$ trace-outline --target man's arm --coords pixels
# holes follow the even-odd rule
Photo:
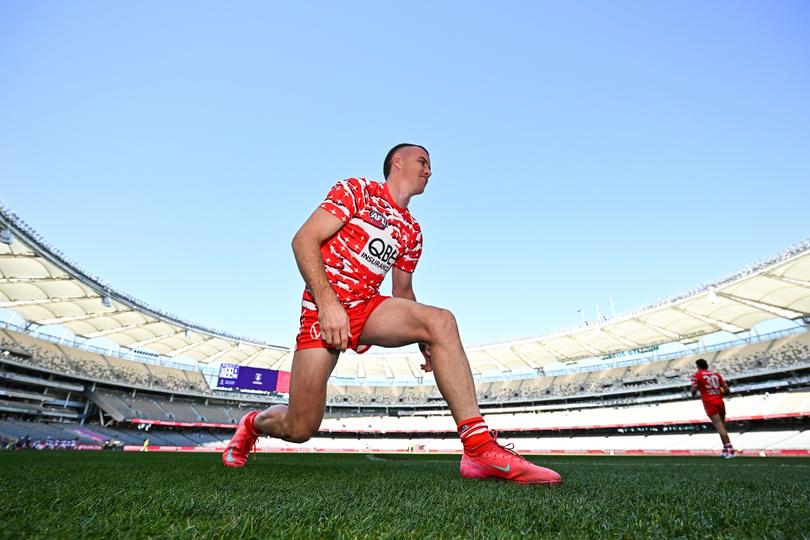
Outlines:
[[[327,278],[320,249],[322,244],[341,229],[344,224],[341,219],[318,207],[297,232],[292,241],[292,247],[299,270],[307,286],[312,293],[318,308],[318,317],[322,339],[331,347],[344,352],[347,347],[350,334],[349,320],[344,308],[338,299]]]
[[[392,296],[399,298],[403,298],[416,301],[415,294],[413,290],[413,275],[393,266],[392,283]]]
[[[695,397],[697,394],[698,390],[698,386],[694,384],[692,384],[690,388],[690,390],[692,397]]]
[[[409,273],[394,267],[392,277],[392,294],[394,297],[417,301],[413,289],[413,275]],[[417,344],[422,354],[425,359],[425,363],[420,366],[426,373],[432,371],[430,348],[428,343],[421,342]]]

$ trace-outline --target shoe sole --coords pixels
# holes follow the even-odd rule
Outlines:
[[[558,480],[520,481],[522,480],[504,478],[495,476],[466,476],[462,474],[461,477],[472,480],[494,481],[510,483],[526,485],[558,485],[563,483],[562,479]]]

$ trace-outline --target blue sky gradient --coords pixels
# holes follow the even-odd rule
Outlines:
[[[0,6],[0,199],[71,259],[120,290],[185,319],[281,345],[293,345],[303,285],[289,247],[291,236],[337,180],[354,175],[380,179],[383,156],[392,145],[407,140],[428,147],[435,172],[426,193],[412,201],[411,210],[425,231],[425,252],[413,280],[419,300],[454,310],[468,345],[523,337],[578,324],[580,306],[592,320],[596,303],[607,314],[611,297],[620,313],[716,279],[810,237],[810,32],[810,6],[805,2],[578,2],[440,3],[318,2],[278,5],[267,2],[33,2],[8,0]]]

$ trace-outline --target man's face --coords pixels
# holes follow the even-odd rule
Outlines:
[[[418,147],[407,147],[400,150],[399,155],[401,159],[401,174],[413,187],[415,194],[420,194],[424,191],[431,173],[430,158],[426,151]]]

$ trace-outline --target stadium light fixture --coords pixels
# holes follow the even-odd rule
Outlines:
[[[718,296],[714,291],[710,291],[707,296],[707,301],[711,304],[717,304],[719,301]]]
[[[6,245],[10,245],[14,242],[14,237],[10,229],[6,227],[0,231],[0,241]]]
[[[111,297],[109,295],[105,295],[102,299],[101,301],[103,306],[108,307],[106,308],[111,308],[113,305]]]

